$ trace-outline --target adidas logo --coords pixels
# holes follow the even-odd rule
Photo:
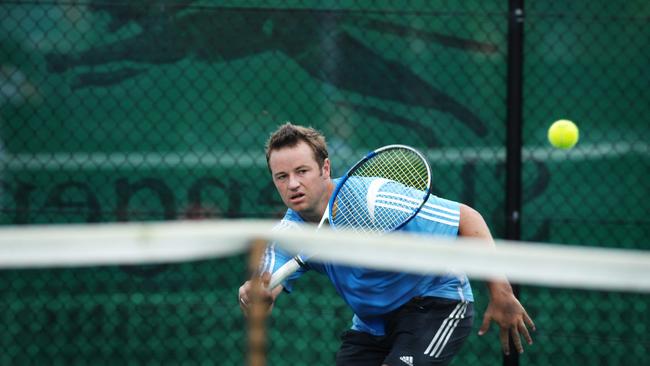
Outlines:
[[[413,357],[411,356],[401,356],[400,359],[401,361],[410,366],[413,366]]]

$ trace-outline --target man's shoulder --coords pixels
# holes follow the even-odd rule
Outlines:
[[[288,208],[287,211],[282,219],[274,226],[273,230],[281,230],[294,229],[299,227],[304,221],[296,212]]]
[[[460,224],[460,203],[439,197],[431,194],[426,202],[417,216],[418,220],[414,220],[410,228],[415,231],[422,231],[440,234],[455,235]]]
[[[430,194],[428,199],[427,200],[426,204],[428,204],[432,206],[435,206],[445,208],[451,210],[457,211],[460,209],[460,205],[461,205],[459,202],[437,196],[433,194]]]

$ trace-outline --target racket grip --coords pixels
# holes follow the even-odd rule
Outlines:
[[[275,272],[272,275],[269,285],[269,289],[273,289],[276,287],[288,277],[295,272],[300,268],[300,264],[295,260],[297,259],[293,258],[286,263]]]

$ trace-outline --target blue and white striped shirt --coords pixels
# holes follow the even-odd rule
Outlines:
[[[424,275],[383,271],[365,268],[344,266],[331,263],[314,262],[308,262],[308,268],[328,276],[338,292],[355,313],[353,320],[353,329],[376,335],[384,334],[383,315],[396,309],[414,297],[429,296],[466,301],[473,301],[472,291],[466,275],[451,274],[445,275]],[[460,217],[460,204],[431,194],[421,211],[400,230],[407,232],[446,236],[457,236]],[[264,271],[273,272],[293,257],[272,244],[266,250],[262,265]],[[274,230],[299,229],[304,220],[295,211],[288,209],[284,217]],[[301,268],[282,284],[287,293],[292,291],[292,282],[305,273],[306,269]]]

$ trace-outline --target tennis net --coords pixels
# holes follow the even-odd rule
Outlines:
[[[521,285],[521,300],[537,323],[534,346],[528,348],[520,364],[615,363],[648,364],[649,331],[650,252],[534,243],[498,241],[495,249],[477,241],[433,239],[396,234],[370,238],[351,233],[323,230],[271,231],[273,223],[262,219],[84,225],[49,225],[0,228],[1,325],[0,346],[5,350],[0,357],[1,364],[46,363],[152,363],[241,365],[248,362],[249,348],[246,321],[238,309],[237,289],[248,276],[248,253],[253,243],[274,241],[289,251],[317,251],[321,259],[375,268],[418,273],[463,272],[472,280],[479,316],[485,308],[488,298],[481,281],[503,275]],[[351,313],[324,278],[312,273],[299,280],[294,293],[280,297],[267,324],[267,362],[272,365],[331,365],[337,348],[339,333],[349,327]],[[480,337],[471,336],[455,362],[459,364],[497,364],[501,359],[497,333]]]

